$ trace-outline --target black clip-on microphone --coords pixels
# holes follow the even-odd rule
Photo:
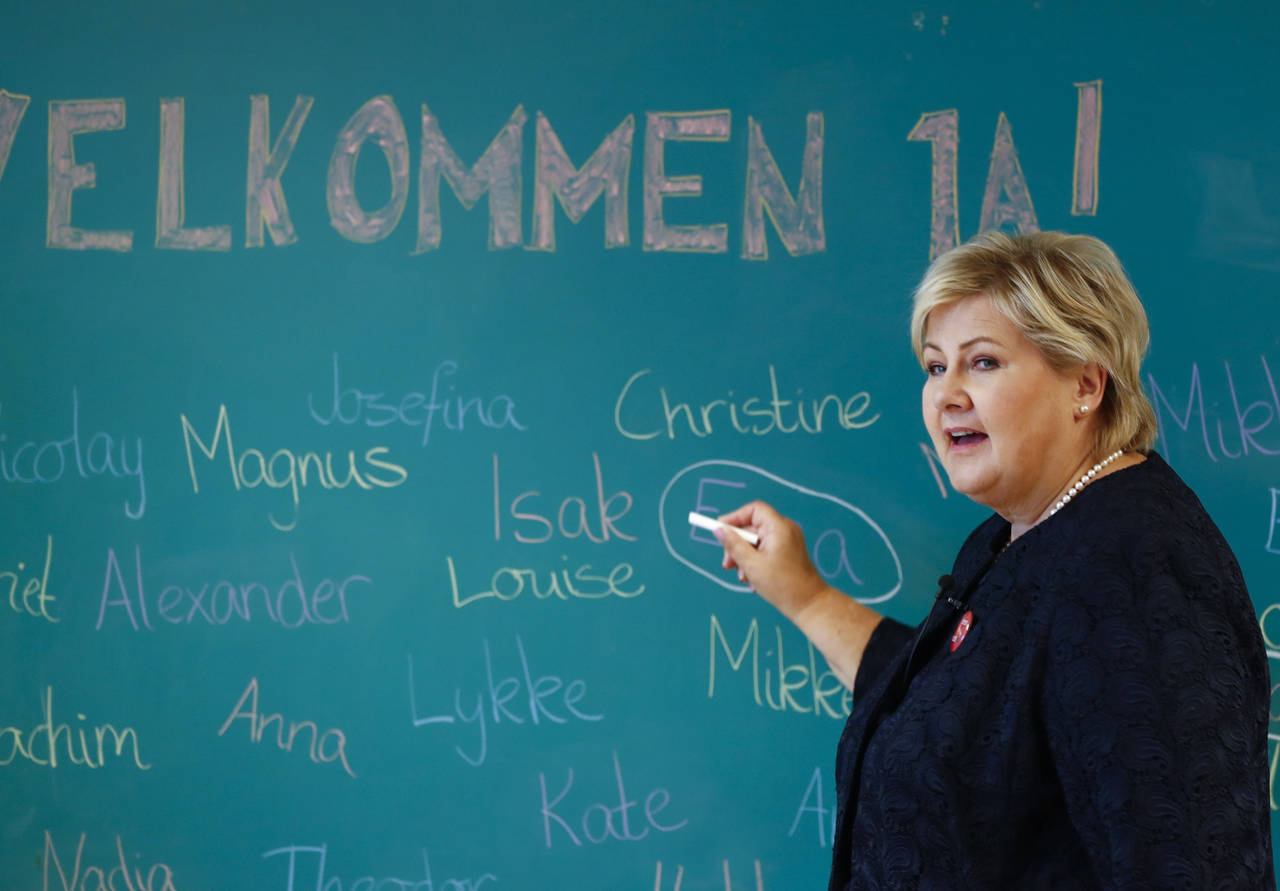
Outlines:
[[[911,678],[911,667],[918,648],[930,625],[933,609],[922,623],[914,641],[898,681],[896,701],[900,701]],[[958,600],[950,594],[954,584],[954,578],[949,574],[943,574],[938,581],[939,589],[935,596],[935,607],[937,602],[945,600],[953,611],[959,611],[966,607],[964,600]]]

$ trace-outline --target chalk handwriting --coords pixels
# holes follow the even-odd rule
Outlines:
[[[908,135],[909,141],[929,141],[932,145],[932,183],[930,255],[931,260],[954,247],[959,242],[957,179],[958,138],[959,116],[956,109],[923,113]],[[1002,110],[998,117],[981,212],[979,232],[1008,228],[1021,232],[1036,232],[1039,227],[1006,115]]]
[[[1268,745],[1270,751],[1269,760],[1269,792],[1270,810],[1280,812],[1280,805],[1276,800],[1277,769],[1280,765],[1280,711],[1277,707],[1277,694],[1280,690],[1280,683],[1274,683],[1271,688],[1269,712]],[[1272,603],[1264,610],[1259,620],[1269,662],[1272,667],[1272,674],[1275,674],[1274,662],[1280,659],[1280,646],[1273,635],[1269,633],[1267,627],[1268,617],[1280,613],[1280,603]]]
[[[278,587],[256,580],[236,582],[226,579],[188,584],[162,583],[155,601],[155,610],[159,619],[171,624],[195,624],[226,625],[233,622],[251,622],[264,619],[291,630],[308,624],[344,624],[350,622],[346,594],[353,583],[372,584],[371,578],[356,573],[339,580],[321,578],[312,588],[305,585],[294,554],[290,553],[289,562],[291,573]],[[102,630],[108,607],[122,611],[132,630],[154,630],[145,585],[140,546],[134,546],[134,589],[130,589],[113,547],[107,550],[104,583],[95,630]]]
[[[723,891],[736,891],[732,881],[729,860],[722,860]],[[684,876],[684,868],[683,864],[677,864],[670,891],[682,891],[682,884]],[[663,861],[657,861],[655,870],[654,891],[665,891],[663,884]],[[760,860],[754,860],[755,891],[765,891]],[[700,888],[711,888],[710,883],[700,882],[695,887]]]
[[[49,768],[58,768],[60,745],[70,763],[92,769],[101,768],[110,754],[126,763],[130,761],[138,770],[150,770],[151,764],[142,760],[137,732],[132,726],[118,729],[110,723],[91,725],[84,724],[88,719],[84,713],[76,712],[76,725],[54,722],[53,687],[45,686],[41,700],[42,722],[26,731],[16,726],[0,726],[0,766],[8,766],[18,759]]]
[[[49,604],[57,598],[48,593],[48,581],[53,549],[53,538],[51,534],[47,538],[42,572],[30,573],[19,595],[19,587],[27,564],[22,561],[17,562],[15,570],[0,571],[0,593],[7,584],[9,604],[12,610],[17,613],[44,619],[52,623],[57,623],[61,621],[49,613]]]
[[[237,456],[226,406],[221,404],[210,444],[201,439],[185,414],[179,415],[194,493],[199,493],[199,484],[192,444],[210,461],[215,459],[221,442],[225,439],[227,460],[235,490],[252,489],[265,483],[269,488],[291,490],[292,518],[282,524],[270,512],[267,517],[276,529],[287,531],[294,529],[299,517],[299,492],[309,484],[309,473],[313,472],[318,483],[325,489],[344,489],[353,482],[363,489],[393,488],[402,484],[408,477],[405,467],[379,457],[389,452],[388,447],[376,446],[365,451],[362,462],[358,462],[353,449],[346,453],[346,470],[334,471],[333,452],[325,452],[323,459],[316,451],[299,455],[287,448],[279,448],[268,458],[257,447],[244,450]],[[366,465],[362,476],[358,463]]]
[[[282,891],[369,891],[396,887],[402,891],[480,891],[491,883],[498,883],[497,876],[486,872],[474,878],[447,878],[437,884],[433,879],[428,849],[421,848],[423,879],[368,875],[344,881],[342,877],[327,872],[328,846],[326,842],[319,845],[288,845],[263,852],[263,859],[287,856],[287,868]],[[311,879],[311,868],[315,877]]]
[[[1004,229],[1025,233],[1039,231],[1039,226],[1025,178],[1012,137],[1012,128],[1005,114],[1002,110],[998,116],[981,211],[979,232]]]
[[[662,437],[670,440],[687,433],[699,438],[719,433],[760,436],[776,432],[786,434],[799,432],[818,434],[832,430],[832,424],[842,430],[866,429],[879,419],[881,413],[866,415],[871,406],[871,395],[864,390],[843,398],[833,393],[804,399],[803,388],[796,388],[794,399],[782,399],[774,365],[768,365],[769,396],[736,397],[732,389],[723,397],[692,406],[686,402],[673,402],[665,386],[657,386],[656,400],[651,380],[645,380],[654,370],[643,369],[631,375],[620,390],[614,409],[615,427],[622,436],[635,440],[649,440]]]
[[[87,834],[82,832],[79,837],[69,875],[59,855],[51,832],[46,828],[42,872],[43,882],[42,891],[49,891],[60,886],[61,891],[176,891],[172,869],[163,862],[153,863],[144,873],[138,860],[140,853],[134,852],[134,863],[131,868],[120,834],[115,836],[114,857],[108,866],[84,865],[84,850]],[[55,876],[59,884],[51,886],[50,879]]]
[[[485,762],[488,749],[487,710],[495,727],[505,723],[521,725],[527,721],[534,727],[542,724],[563,725],[573,720],[591,722],[601,721],[605,716],[588,711],[580,704],[586,695],[586,682],[580,679],[571,680],[566,684],[559,675],[533,673],[522,638],[516,634],[515,645],[520,668],[519,673],[499,678],[495,675],[489,640],[482,639],[485,684],[474,697],[474,709],[464,708],[462,688],[453,690],[453,711],[419,716],[413,656],[408,655],[408,687],[410,719],[413,727],[436,725],[476,724],[476,740],[469,753],[460,745],[454,747],[461,760],[473,766],[479,766]]]
[[[956,108],[923,113],[907,136],[908,141],[931,143],[931,184],[930,261],[954,247],[960,242],[957,183],[959,114]],[[1011,124],[1002,110],[998,115],[983,196],[978,232],[1005,229],[1021,232],[1038,232],[1038,221],[1013,139]],[[1075,215],[1096,215],[1098,200],[1098,166],[1100,142],[1102,80],[1073,83],[1077,93],[1077,101],[1071,213]]]
[[[74,191],[96,187],[96,172],[94,164],[77,164],[74,147],[74,137],[79,134],[125,129],[126,104],[124,99],[97,99],[91,100],[49,102],[48,164],[48,206],[46,230],[46,247],[76,250],[97,249],[129,252],[133,244],[133,232],[126,230],[89,230],[71,226],[71,210]]]
[[[698,574],[731,591],[748,592],[749,588],[720,569],[720,544],[704,531],[685,522],[689,511],[714,516],[753,498],[760,498],[779,506],[805,496],[787,512],[806,519],[806,534],[817,569],[833,585],[850,589],[857,601],[869,605],[893,598],[901,588],[903,579],[901,561],[886,533],[864,510],[840,498],[793,483],[753,465],[721,459],[708,459],[683,468],[668,482],[661,495],[658,508],[660,533],[671,556]]]
[[[1221,380],[1203,377],[1198,362],[1191,363],[1184,408],[1179,414],[1177,396],[1170,398],[1153,373],[1148,373],[1148,384],[1158,423],[1160,451],[1167,456],[1173,454],[1175,438],[1167,420],[1184,433],[1191,433],[1193,426],[1199,431],[1199,443],[1208,459],[1216,462],[1221,457],[1235,460],[1254,454],[1266,457],[1280,455],[1280,395],[1266,356],[1258,355],[1259,369],[1247,378],[1241,378],[1241,384],[1250,386],[1248,390],[1239,385],[1231,361],[1223,360],[1224,375]],[[1229,401],[1231,412],[1226,421],[1206,411],[1206,386],[1209,390],[1208,404],[1213,407]]]
[[[595,802],[586,806],[578,817],[576,807],[562,804],[572,791],[575,782],[573,767],[567,768],[567,779],[554,798],[549,798],[546,775],[539,771],[540,815],[543,824],[545,847],[553,848],[553,828],[555,838],[579,847],[585,842],[597,846],[610,840],[628,842],[638,841],[648,836],[651,828],[662,834],[677,831],[689,824],[687,818],[672,822],[670,817],[659,819],[671,802],[670,791],[660,787],[652,789],[645,797],[642,811],[633,817],[633,809],[639,807],[639,801],[628,797],[618,752],[612,751],[612,761],[617,793],[617,805]],[[562,814],[570,814],[571,823]],[[638,826],[632,827],[633,818]]]
[[[628,219],[628,183],[635,126],[635,115],[627,115],[619,126],[607,136],[580,168],[573,164],[548,119],[540,110],[536,115],[536,149],[537,169],[534,189],[531,249],[555,251],[555,208],[557,201],[574,224],[580,222],[592,204],[604,194],[605,247],[609,249],[628,246],[630,242]]]
[[[458,571],[453,556],[446,556],[446,563],[449,575],[453,607],[458,608],[483,600],[513,601],[527,594],[538,600],[596,600],[614,597],[625,599],[637,597],[645,591],[645,585],[631,582],[635,570],[629,562],[616,563],[610,570],[594,570],[591,564],[583,563],[571,568],[567,566],[551,569],[539,569],[504,565],[492,573],[485,589],[463,596],[460,591],[465,587],[469,592],[472,586],[459,582]],[[567,561],[567,555],[561,555],[562,561]]]
[[[834,788],[828,788],[824,782],[821,767],[815,767],[801,800],[787,835],[793,838],[803,819],[812,817],[816,830],[818,846],[823,847],[830,847],[834,838],[837,810]],[[828,796],[824,802],[824,789]]]
[[[1093,216],[1097,215],[1100,136],[1102,105],[1102,80],[1074,83],[1077,90],[1077,114],[1071,214]]]
[[[823,658],[823,671],[819,671],[817,653],[812,643],[807,641],[807,659],[788,663],[781,626],[774,625],[775,645],[764,651],[765,660],[774,659],[762,665],[759,627],[756,619],[752,618],[736,650],[731,645],[718,618],[713,614],[710,619],[708,675],[708,697],[713,699],[717,691],[717,667],[722,657],[727,660],[730,670],[738,673],[746,664],[749,655],[752,698],[757,705],[777,711],[792,712],[842,719],[849,715],[852,703],[852,692],[843,685]]]
[[[570,495],[562,500],[554,514],[556,522],[552,524],[551,513],[538,513],[536,499],[543,498],[539,490],[527,490],[513,498],[508,509],[511,518],[524,525],[513,531],[515,540],[522,543],[543,543],[550,540],[557,532],[564,538],[575,539],[583,536],[596,543],[607,542],[613,537],[628,541],[635,541],[637,537],[620,530],[616,524],[632,509],[633,497],[626,491],[615,492],[606,498],[601,462],[598,455],[592,452],[595,488],[596,529],[591,528],[590,509],[585,498]],[[493,503],[494,541],[500,541],[502,536],[501,484],[499,457],[493,454]],[[616,501],[621,505],[616,513],[612,510]]]
[[[454,377],[460,368],[456,361],[446,360],[436,365],[431,376],[430,393],[406,392],[398,399],[383,392],[365,392],[355,387],[341,387],[339,357],[335,352],[332,358],[333,379],[332,402],[327,415],[317,408],[315,398],[309,392],[307,400],[309,414],[316,423],[326,426],[333,424],[356,425],[378,428],[394,424],[422,428],[421,445],[427,446],[438,415],[444,430],[459,432],[465,430],[468,418],[483,427],[499,429],[509,427],[521,432],[527,429],[515,416],[515,401],[509,396],[501,394],[489,397],[457,394],[454,384],[441,379]]]
[[[1276,539],[1276,533],[1277,525],[1280,525],[1280,490],[1272,486],[1269,490],[1270,494],[1270,519],[1268,525],[1268,531],[1265,549],[1268,553],[1280,554],[1280,543]]]
[[[937,453],[931,444],[922,441],[918,443],[920,449],[939,491],[940,497],[944,499],[949,497],[947,486],[943,479],[945,470]]]
[[[530,115],[518,104],[479,159],[469,166],[455,152],[434,112],[421,104],[415,254],[439,249],[444,235],[439,182],[446,181],[460,204],[469,211],[487,194],[490,250],[508,249],[523,244],[523,181],[533,182],[534,232],[528,247],[553,251],[555,197],[575,224],[603,193],[606,248],[630,244],[626,181],[634,142],[635,116],[630,115],[604,139],[581,168],[573,164],[545,114],[537,112],[533,177],[524,177],[524,130]],[[367,99],[342,128],[331,151],[324,188],[330,224],[347,242],[368,243],[388,238],[399,225],[412,190],[409,130],[391,95]],[[765,218],[790,255],[799,256],[826,250],[822,194],[824,119],[820,110],[805,114],[801,171],[794,194],[777,166],[760,122],[749,115],[742,168],[742,259],[766,260]],[[643,246],[646,251],[728,252],[728,223],[677,226],[665,222],[664,200],[691,199],[702,196],[701,175],[682,172],[671,177],[666,170],[665,146],[669,142],[730,142],[732,124],[729,110],[650,112],[645,115],[643,178]],[[77,162],[73,137],[85,133],[126,130],[127,102],[117,98],[49,102],[47,247],[74,250],[133,250],[132,230],[88,230],[71,225],[73,192],[97,185],[94,164]],[[272,144],[268,95],[250,95],[245,194],[246,248],[264,246],[264,227],[277,248],[298,242],[282,183],[282,176],[299,142],[315,97],[299,94]],[[158,101],[159,139],[156,248],[226,252],[230,246],[230,226],[185,227],[185,98],[168,96]],[[391,190],[386,205],[367,212],[356,197],[354,171],[361,149],[372,140],[386,160]],[[0,176],[31,97],[0,91]],[[715,163],[723,168],[723,152],[716,152]]]
[[[373,243],[389,236],[395,229],[406,206],[410,190],[410,170],[408,138],[403,120],[391,96],[382,95],[369,100],[352,116],[340,132],[330,160],[326,190],[331,225],[347,240],[359,243]],[[366,212],[355,193],[355,170],[362,149],[371,139],[381,151],[388,166],[391,190],[387,203],[374,213]]]
[[[26,113],[31,97],[26,95],[10,93],[0,87],[0,178],[2,178],[8,161],[17,129]]]
[[[231,227],[227,225],[203,227],[186,227],[185,172],[183,163],[185,135],[185,100],[180,97],[160,99],[160,157],[157,199],[157,226],[155,246],[163,249],[228,251],[231,247]]]
[[[908,141],[927,141],[931,143],[931,194],[930,261],[953,248],[959,243],[957,171],[958,145],[958,112],[955,108],[923,113],[907,136]]]
[[[1259,616],[1259,627],[1269,656],[1280,660],[1280,603],[1271,603],[1263,609]],[[1275,715],[1272,720],[1280,721],[1280,715]]]
[[[308,756],[313,763],[327,763],[340,762],[345,772],[352,777],[356,776],[350,766],[346,750],[347,742],[345,733],[341,729],[331,728],[321,733],[315,722],[308,720],[296,721],[290,719],[287,734],[283,715],[276,713],[259,712],[258,702],[259,692],[258,679],[253,677],[218,732],[217,736],[224,736],[235,720],[247,721],[250,742],[260,744],[268,727],[275,724],[275,743],[281,750],[291,752],[300,735],[309,732]]]
[[[1270,797],[1270,810],[1275,811],[1280,811],[1280,805],[1276,800],[1276,789],[1277,769],[1280,765],[1280,734],[1268,732],[1268,744],[1271,749],[1269,775]]]
[[[145,514],[147,497],[142,455],[142,439],[136,437],[131,442],[123,438],[118,441],[107,432],[95,432],[85,441],[81,433],[78,391],[73,387],[71,397],[70,435],[66,439],[27,440],[15,445],[9,441],[8,432],[0,432],[0,475],[7,483],[26,485],[53,485],[73,473],[84,479],[106,475],[114,478],[133,477],[137,487],[136,499],[132,505],[127,498],[124,503],[124,512],[130,519],[139,519]]]

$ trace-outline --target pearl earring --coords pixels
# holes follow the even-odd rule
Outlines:
[[[1090,407],[1087,405],[1080,405],[1080,411],[1082,415],[1086,414],[1090,411]]]

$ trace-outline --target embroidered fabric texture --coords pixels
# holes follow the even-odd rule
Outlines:
[[[868,716],[900,667],[915,631],[888,619],[875,630],[858,673],[854,707],[837,750],[838,823],[833,854],[831,889],[1274,888],[1269,816],[1267,737],[1269,698],[1268,664],[1254,611],[1231,550],[1194,495],[1157,454],[1144,462],[1094,481],[1053,517],[1013,542],[977,584],[968,606],[974,617],[961,646],[949,652],[950,633],[936,635],[900,705],[886,713],[867,744],[857,790],[849,786]],[[1008,523],[996,515],[972,532],[952,570],[957,590],[969,586],[1008,537]],[[933,616],[953,628],[961,616],[941,608]]]

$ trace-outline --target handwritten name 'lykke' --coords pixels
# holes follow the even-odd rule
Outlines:
[[[521,726],[527,720],[533,727],[541,724],[562,725],[572,720],[594,722],[602,720],[604,715],[589,712],[579,705],[586,694],[586,682],[578,678],[565,683],[558,675],[534,673],[521,636],[516,634],[515,643],[521,672],[500,678],[495,675],[488,639],[482,640],[485,684],[475,696],[475,709],[464,708],[461,687],[453,690],[454,712],[419,715],[413,656],[408,655],[408,688],[411,722],[414,727],[455,724],[455,720],[465,724],[476,724],[478,738],[470,755],[460,744],[454,748],[461,759],[472,766],[480,766],[486,760],[488,745],[486,710],[490,711],[493,724],[497,726],[505,722]]]
[[[16,726],[0,726],[0,766],[7,766],[19,758],[37,765],[58,768],[60,746],[70,763],[94,769],[102,767],[113,750],[115,758],[130,761],[140,770],[150,770],[151,764],[141,759],[137,732],[131,727],[120,729],[111,724],[85,725],[86,714],[77,712],[75,725],[54,722],[53,687],[46,685],[41,701],[42,721],[26,732]]]
[[[147,501],[141,437],[133,437],[132,444],[122,437],[118,442],[107,432],[95,432],[85,443],[80,426],[80,408],[77,389],[72,388],[70,434],[64,439],[28,440],[15,445],[9,441],[8,432],[0,432],[0,475],[7,483],[25,485],[54,485],[73,473],[84,479],[106,476],[114,478],[133,477],[137,486],[136,500],[132,505],[127,498],[124,503],[124,512],[130,519],[139,519],[144,515]]]
[[[820,434],[834,423],[843,430],[855,430],[869,427],[880,418],[879,412],[866,416],[871,404],[871,395],[863,390],[845,398],[831,393],[820,397],[803,398],[803,388],[796,389],[794,398],[782,398],[774,365],[768,365],[769,396],[735,396],[733,389],[728,391],[725,398],[717,398],[695,405],[673,401],[664,386],[657,387],[656,400],[651,382],[643,379],[652,373],[652,369],[644,369],[631,375],[623,386],[615,402],[614,413],[615,427],[622,436],[635,440],[649,440],[665,436],[671,440],[686,432],[700,438],[721,432],[763,436],[774,432]]]
[[[257,580],[234,582],[225,579],[178,584],[163,584],[155,602],[155,610],[163,621],[174,625],[202,623],[221,626],[234,622],[252,622],[264,614],[267,620],[288,629],[310,624],[337,624],[349,622],[347,599],[348,588],[355,583],[373,584],[370,578],[356,573],[338,581],[322,577],[312,588],[305,585],[294,554],[289,554],[291,574],[277,588]],[[121,611],[133,630],[154,630],[145,585],[140,547],[136,546],[133,577],[136,587],[131,590],[120,567],[114,548],[108,548],[104,583],[95,630],[102,630],[109,607]]]
[[[268,458],[257,447],[244,450],[236,455],[227,408],[221,404],[209,446],[200,437],[184,413],[180,418],[193,490],[199,494],[199,484],[192,444],[211,461],[215,459],[220,445],[225,439],[227,460],[235,490],[252,489],[264,484],[273,489],[288,489],[291,493],[292,517],[285,522],[278,521],[270,512],[268,518],[273,526],[282,531],[292,530],[297,524],[299,513],[299,491],[309,485],[309,473],[325,489],[344,489],[354,482],[362,489],[393,488],[403,484],[408,475],[404,467],[378,457],[389,452],[388,448],[380,446],[369,448],[363,456],[364,472],[359,469],[354,451],[347,451],[345,477],[341,468],[335,474],[333,452],[326,452],[323,458],[316,452],[307,452],[300,455],[287,448],[279,448]]]
[[[454,384],[447,384],[447,394],[441,391],[441,374],[453,377],[460,367],[456,361],[447,360],[437,365],[432,374],[429,395],[419,392],[407,392],[397,400],[383,392],[364,392],[354,387],[343,388],[340,383],[339,356],[333,353],[333,386],[332,405],[327,416],[318,412],[312,394],[307,395],[308,412],[316,423],[326,426],[336,423],[344,425],[362,424],[373,429],[395,424],[422,427],[421,445],[428,446],[437,414],[446,430],[460,432],[464,431],[469,416],[483,428],[498,428],[511,427],[520,432],[528,429],[515,418],[515,404],[511,396],[499,395],[487,398],[456,393]]]

